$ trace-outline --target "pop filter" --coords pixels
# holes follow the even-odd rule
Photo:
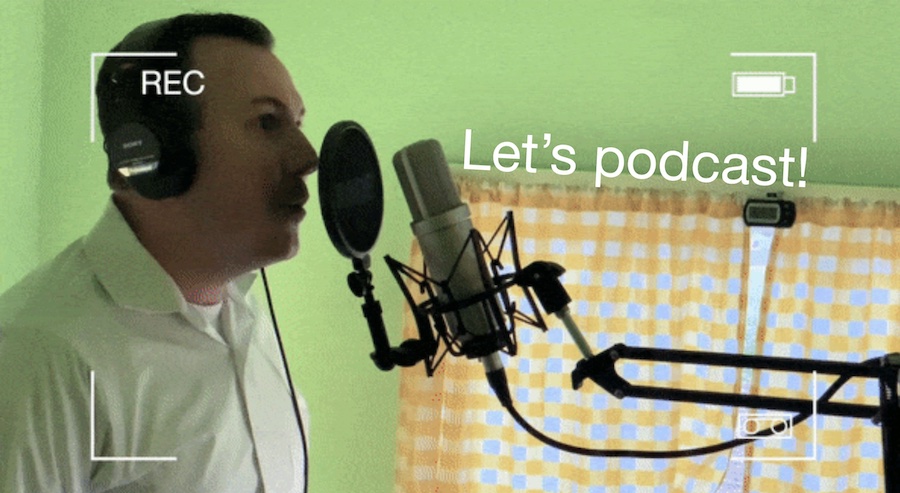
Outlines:
[[[354,121],[341,121],[331,127],[324,138],[320,154],[318,171],[319,199],[325,225],[330,238],[336,249],[345,257],[363,259],[373,247],[380,231],[383,214],[383,191],[378,160],[372,143],[364,129]]]

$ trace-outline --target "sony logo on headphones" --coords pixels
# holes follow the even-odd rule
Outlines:
[[[122,146],[123,150],[141,146],[143,145],[143,141],[140,139],[132,141],[123,143]]]

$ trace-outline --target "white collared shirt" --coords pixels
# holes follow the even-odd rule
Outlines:
[[[213,493],[302,492],[305,455],[284,370],[268,313],[261,313],[250,288],[257,275],[249,273],[230,283],[219,315],[209,319],[186,301],[172,279],[143,247],[111,199],[92,231],[0,296],[0,491],[5,493],[196,492]],[[305,404],[298,394],[304,425],[308,423]]]

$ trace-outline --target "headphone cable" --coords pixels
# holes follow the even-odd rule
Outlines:
[[[291,374],[284,349],[279,329],[274,312],[271,296],[266,276],[265,269],[261,268],[262,276],[267,298],[270,313],[282,361],[284,367],[291,396],[293,406],[300,433],[303,450],[304,462],[304,469],[303,473],[304,481],[304,493],[308,493],[309,457],[305,432]]]

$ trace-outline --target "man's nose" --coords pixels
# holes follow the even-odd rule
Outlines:
[[[291,151],[292,157],[291,161],[292,165],[291,173],[298,173],[305,178],[318,170],[318,158],[316,150],[311,144],[303,132],[299,129],[296,129],[296,139],[293,139]]]

